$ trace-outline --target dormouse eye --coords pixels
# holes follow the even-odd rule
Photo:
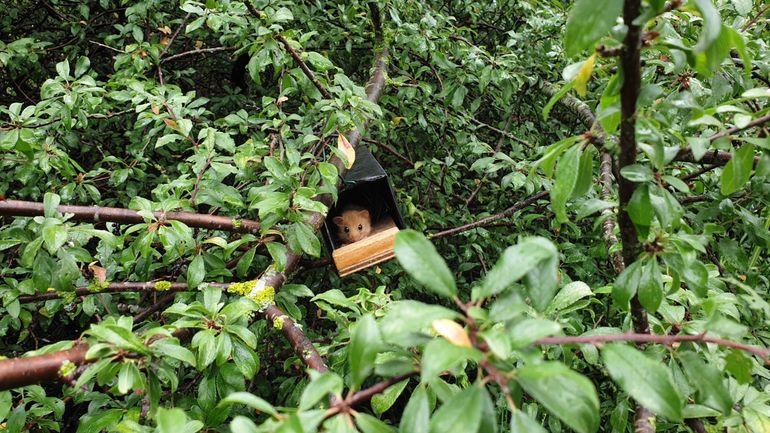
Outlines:
[[[347,227],[344,227],[344,232],[347,233],[349,232],[349,227],[345,226]]]
[[[363,227],[362,228],[362,224],[359,224],[358,226],[358,230],[361,231]]]

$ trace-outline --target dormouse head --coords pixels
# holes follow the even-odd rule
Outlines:
[[[371,231],[371,224],[370,215],[368,210],[346,210],[339,216],[333,217],[333,223],[337,226],[339,239],[344,243],[351,243],[356,242],[368,236]]]

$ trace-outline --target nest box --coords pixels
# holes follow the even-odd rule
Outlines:
[[[386,172],[365,146],[358,146],[356,150],[356,157],[353,165],[343,178],[343,186],[339,194],[337,204],[329,213],[323,227],[323,234],[339,275],[343,277],[388,260],[394,257],[394,245],[395,237],[399,230],[406,228]],[[333,217],[341,215],[341,210],[349,205],[353,205],[365,208],[369,211],[372,230],[368,236],[356,242],[345,244],[339,239],[337,227],[333,221]]]

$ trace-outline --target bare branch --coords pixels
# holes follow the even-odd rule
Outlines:
[[[259,221],[212,215],[187,212],[154,212],[154,216],[161,222],[173,220],[179,221],[191,227],[245,233],[258,233],[260,226]],[[145,218],[136,211],[123,208],[84,206],[60,205],[56,211],[66,214],[73,214],[73,220],[98,222],[102,221],[129,224],[143,223]],[[14,200],[0,201],[0,216],[44,216],[44,203]]]
[[[501,219],[509,216],[513,214],[517,211],[538,201],[547,197],[549,193],[545,190],[519,202],[499,213],[478,220],[474,222],[457,227],[438,232],[428,236],[431,239],[455,235],[475,228],[487,226]]]
[[[670,346],[675,343],[687,342],[700,343],[711,343],[726,347],[744,351],[752,354],[760,358],[767,364],[770,359],[770,349],[756,346],[749,345],[726,339],[714,337],[710,337],[705,333],[690,335],[678,334],[680,335],[657,335],[646,333],[619,333],[621,334],[603,335],[579,336],[559,336],[547,337],[536,340],[534,344],[539,345],[593,344],[591,345],[598,345],[603,343],[614,342],[653,343],[666,345]]]

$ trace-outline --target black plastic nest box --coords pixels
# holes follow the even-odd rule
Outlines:
[[[337,205],[330,210],[323,227],[323,234],[339,275],[345,276],[394,258],[394,242],[396,234],[405,227],[394,193],[385,171],[365,146],[358,146],[356,150],[356,157],[353,165],[343,178],[343,187],[339,194]],[[371,223],[371,233],[363,239],[350,243],[344,243],[338,236],[338,229],[333,219],[341,214],[345,208],[351,205],[369,210]]]

